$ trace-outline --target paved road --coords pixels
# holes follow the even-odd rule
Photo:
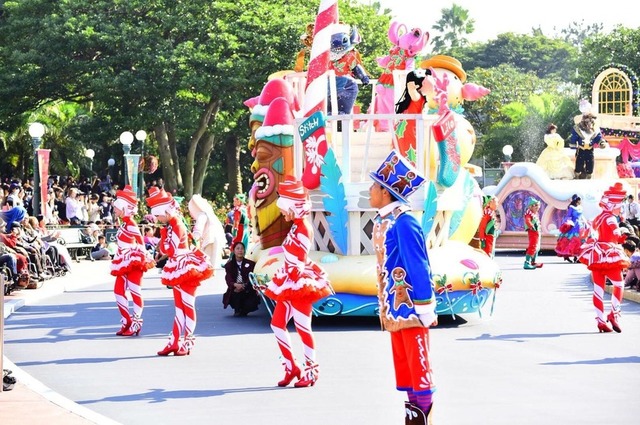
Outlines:
[[[198,322],[196,347],[190,356],[161,358],[154,353],[164,346],[173,315],[170,291],[160,285],[158,276],[152,273],[145,281],[144,333],[138,338],[115,337],[118,320],[106,263],[95,263],[84,287],[22,308],[5,321],[5,355],[27,373],[77,404],[122,424],[175,423],[237,425],[264,423],[320,425],[358,423],[374,424],[402,424],[404,394],[394,391],[388,334],[379,331],[376,318],[337,318],[314,320],[321,373],[317,386],[308,389],[278,388],[274,386],[282,375],[276,343],[269,328],[267,312],[245,318],[235,318],[221,308],[222,276],[215,277],[204,285],[197,300]],[[432,351],[437,384],[435,424],[638,424],[636,403],[640,390],[640,305],[624,302],[623,334],[597,334],[586,267],[543,256],[546,266],[536,271],[522,271],[522,255],[503,253],[497,258],[504,272],[504,285],[499,291],[493,316],[486,307],[483,318],[473,315],[456,318],[441,317],[441,325],[432,331]],[[302,357],[299,341],[293,334],[294,350]]]

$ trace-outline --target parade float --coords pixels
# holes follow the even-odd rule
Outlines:
[[[483,252],[468,245],[478,228],[482,213],[482,193],[471,173],[472,168],[468,163],[475,145],[475,131],[461,113],[463,100],[475,100],[487,94],[487,89],[465,82],[466,75],[459,61],[447,56],[437,55],[414,66],[432,70],[434,83],[425,113],[400,116],[386,113],[326,115],[326,102],[332,102],[331,111],[339,110],[336,99],[343,95],[342,90],[363,77],[355,51],[353,29],[343,23],[338,26],[337,1],[322,1],[313,30],[313,39],[307,72],[286,71],[271,75],[260,95],[245,102],[250,111],[251,134],[249,144],[254,160],[251,166],[255,181],[248,195],[258,241],[251,248],[248,256],[256,262],[256,275],[271,276],[283,262],[282,242],[291,225],[284,221],[276,205],[278,184],[289,174],[301,178],[308,190],[313,205],[311,219],[314,230],[314,248],[308,255],[327,271],[335,294],[319,301],[313,306],[316,315],[377,315],[376,259],[371,236],[376,212],[369,204],[370,171],[385,160],[397,142],[393,131],[376,131],[377,123],[384,120],[394,125],[403,120],[415,120],[417,131],[412,161],[430,181],[411,197],[412,209],[422,223],[428,246],[439,314],[457,314],[480,313],[489,299],[492,311],[496,292],[501,283],[501,273],[497,263]],[[393,72],[394,91],[398,97],[405,85],[406,65]],[[416,42],[424,46],[425,39],[416,36]],[[376,105],[374,89],[371,105]],[[418,35],[426,32],[411,30]]]
[[[640,172],[640,146],[637,141],[640,136],[639,92],[638,79],[633,71],[623,65],[611,64],[601,68],[592,83],[591,101],[583,100],[579,108],[581,113],[574,118],[575,127],[579,125],[586,113],[595,115],[595,127],[605,141],[594,148],[594,169],[590,179],[551,179],[544,169],[533,163],[521,163],[509,164],[499,185],[484,187],[483,193],[496,196],[498,202],[499,234],[496,244],[497,248],[524,249],[528,243],[523,221],[525,206],[531,197],[541,201],[540,214],[542,230],[542,249],[553,250],[573,193],[581,197],[585,218],[591,220],[602,211],[598,205],[604,191],[616,182],[621,181],[628,193],[637,196]],[[563,149],[565,157],[574,165],[577,150],[569,147]]]

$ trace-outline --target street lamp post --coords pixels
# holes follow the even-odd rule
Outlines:
[[[37,151],[40,146],[42,138],[45,132],[45,127],[41,123],[35,122],[30,125],[28,131],[32,139],[33,155],[34,156],[33,161],[34,162],[33,173],[34,191],[32,199],[33,216],[40,215],[40,203],[41,199],[40,180],[38,162],[38,155]]]
[[[128,165],[128,156],[131,150],[131,145],[134,139],[134,137],[132,133],[128,131],[124,131],[126,132],[121,133],[119,140],[123,147],[124,157],[125,185],[130,184],[129,180]]]
[[[95,151],[92,149],[88,149],[86,150],[85,151],[85,156],[89,159],[90,165],[90,179],[93,175],[92,165],[93,163],[93,159],[95,155]]]
[[[144,180],[144,169],[146,165],[144,161],[145,161],[144,156],[144,145],[147,135],[147,133],[143,130],[138,130],[135,135],[136,140],[141,141],[141,156],[140,160],[142,161],[142,168],[140,173],[139,192],[138,196],[141,200],[144,195],[144,187],[145,189]]]

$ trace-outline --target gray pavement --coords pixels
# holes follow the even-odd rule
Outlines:
[[[114,335],[119,326],[107,263],[81,262],[71,276],[47,282],[43,288],[17,295],[25,301],[5,322],[5,354],[20,382],[12,392],[0,393],[0,424],[103,424],[176,423],[237,425],[258,423],[301,424],[353,423],[380,424],[403,424],[403,394],[394,389],[388,334],[379,331],[376,318],[321,318],[314,321],[321,375],[316,387],[304,389],[274,387],[283,374],[266,311],[246,318],[235,318],[220,306],[224,286],[221,272],[201,287],[197,303],[198,322],[196,347],[190,356],[161,358],[154,353],[163,346],[173,318],[171,292],[159,284],[159,276],[152,271],[145,281],[144,331],[139,337],[121,338]],[[497,258],[504,272],[504,285],[498,292],[493,317],[486,306],[481,319],[477,314],[458,317],[441,316],[441,325],[431,331],[432,355],[438,388],[434,413],[435,424],[638,424],[635,402],[640,389],[640,305],[626,300],[623,305],[623,334],[597,334],[586,267],[543,256],[544,268],[533,271],[522,270],[523,255],[503,251]],[[292,332],[295,353],[302,358],[297,336]]]

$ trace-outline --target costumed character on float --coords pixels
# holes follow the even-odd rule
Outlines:
[[[476,140],[475,131],[469,122],[463,116],[464,110],[463,101],[476,101],[489,94],[490,90],[482,86],[472,83],[465,83],[467,76],[459,60],[445,55],[436,55],[421,62],[420,67],[430,71],[432,78],[425,80],[428,85],[433,81],[433,86],[426,88],[428,114],[439,114],[440,118],[433,124],[433,133],[436,140],[437,150],[432,149],[431,155],[432,161],[431,165],[432,171],[436,169],[436,163],[439,163],[437,177],[432,174],[432,179],[444,187],[451,187],[457,178],[461,168],[461,164],[466,164],[472,155]]]
[[[396,105],[395,114],[421,114],[426,102],[426,92],[428,85],[424,80],[430,77],[430,71],[419,68],[411,71],[406,74],[405,89]],[[414,167],[416,165],[417,133],[417,124],[415,119],[410,119],[406,120],[398,120],[394,128],[396,137],[392,144],[392,149],[397,149],[400,154],[411,162]]]
[[[288,175],[279,185],[277,205],[285,219],[293,224],[282,245],[284,252],[284,263],[273,275],[271,279],[262,290],[264,294],[275,302],[271,325],[284,360],[285,376],[277,385],[281,387],[287,386],[295,378],[300,379],[293,385],[297,387],[313,386],[318,379],[319,373],[316,357],[315,343],[311,324],[313,303],[331,294],[332,290],[326,272],[308,257],[313,239],[313,230],[307,218],[311,208],[311,203],[302,182]],[[303,345],[305,361],[302,372],[293,355],[287,324],[292,318]]]
[[[560,135],[556,133],[558,127],[554,124],[550,124],[544,136],[544,142],[547,146],[540,154],[536,162],[547,174],[552,179],[574,179],[574,165],[570,158],[568,158],[564,151],[564,140]]]
[[[369,316],[378,314],[376,280],[363,265],[375,264],[375,254],[372,250],[370,230],[367,226],[372,217],[367,194],[360,184],[344,177],[343,164],[364,155],[353,146],[349,157],[338,160],[329,143],[325,128],[324,110],[327,99],[327,79],[330,39],[333,26],[338,21],[336,12],[332,22],[327,15],[337,11],[337,4],[322,2],[322,20],[319,14],[314,27],[314,42],[309,62],[302,114],[306,118],[297,129],[305,153],[301,180],[310,193],[313,206],[311,220],[316,231],[314,245],[318,248],[309,252],[309,257],[322,265],[328,274],[335,293],[314,304],[314,313],[320,315],[348,315]],[[476,182],[467,170],[458,173],[458,190],[451,191],[439,182],[436,189],[435,167],[434,176],[426,189],[421,189],[415,200],[424,199],[423,230],[430,246],[439,314],[481,313],[480,309],[490,296],[501,283],[501,273],[495,261],[479,250],[474,249],[468,245],[476,231],[482,215],[482,194]],[[256,274],[272,275],[284,259],[282,248],[274,240],[267,246],[261,234],[260,244],[256,244],[248,255],[256,264]],[[463,169],[472,154],[476,133],[457,129],[458,144],[461,148],[459,164]],[[464,93],[474,90],[479,93],[479,86],[465,85]],[[259,193],[263,186],[256,183],[252,189]],[[278,164],[279,171],[288,163],[281,159]],[[272,160],[262,166],[267,169],[276,163]],[[463,84],[459,83],[458,89],[462,98]],[[269,215],[274,223],[279,214]],[[277,139],[277,143],[287,143],[285,138]],[[288,174],[297,175],[297,170],[292,169]],[[261,218],[259,206],[257,216]]]
[[[604,192],[599,205],[603,211],[592,221],[592,226],[597,234],[597,240],[589,241],[584,245],[584,249],[578,258],[580,262],[588,266],[594,284],[593,291],[593,303],[596,312],[597,328],[600,333],[607,333],[613,331],[621,333],[620,320],[624,283],[622,273],[630,264],[629,258],[624,252],[620,244],[624,242],[629,232],[625,227],[619,227],[617,218],[620,214],[621,208],[627,192],[619,181]],[[611,298],[611,308],[609,313],[605,318],[604,307],[605,284],[607,279],[612,283],[613,287]]]
[[[377,62],[384,69],[377,81],[375,89],[376,93],[374,108],[375,113],[380,114],[393,114],[395,109],[394,88],[394,80],[393,71],[398,70],[413,70],[415,58],[424,48],[427,44],[429,40],[429,33],[419,28],[413,28],[408,31],[405,24],[394,21],[390,25],[388,32],[388,38],[393,46],[389,51],[388,55],[377,58]],[[374,124],[376,131],[387,131],[389,128],[389,120],[376,120]]]
[[[579,105],[580,112],[583,114],[580,122],[573,127],[570,140],[571,146],[577,150],[576,154],[575,169],[575,178],[580,179],[591,179],[594,168],[594,148],[602,147],[606,147],[607,145],[599,128],[595,125],[596,115],[591,112],[591,105],[588,101],[582,100]]]
[[[337,114],[343,115],[351,113],[359,90],[356,78],[360,80],[364,84],[369,84],[370,80],[362,64],[359,52],[355,48],[362,40],[356,27],[347,25],[342,23],[334,26],[334,32],[331,37],[330,62],[330,70],[335,71],[338,110]],[[331,113],[331,107],[329,104],[329,113]],[[328,96],[330,98],[330,90]]]
[[[189,242],[189,233],[180,212],[180,206],[168,192],[153,186],[149,190],[149,194],[146,200],[148,207],[160,223],[167,224],[161,230],[161,237],[157,247],[159,252],[168,256],[167,262],[162,270],[161,279],[162,284],[172,288],[175,307],[175,314],[172,331],[166,346],[156,354],[160,356],[167,356],[172,353],[176,356],[188,355],[195,344],[196,312],[196,292],[202,281],[207,279],[213,275],[214,270],[205,254],[199,249],[192,249]]]
[[[114,292],[118,309],[122,317],[121,320],[122,328],[115,334],[121,336],[128,336],[139,335],[143,322],[142,315],[144,304],[141,288],[143,273],[155,266],[155,262],[151,256],[146,250],[142,235],[133,217],[137,212],[137,206],[138,200],[135,193],[130,185],[126,185],[124,189],[116,191],[116,198],[113,204],[115,216],[121,220],[121,224],[116,234],[117,251],[111,262],[111,275],[115,276]],[[130,314],[127,291],[130,295],[133,303],[133,314]]]
[[[300,36],[300,40],[304,47],[297,53],[294,69],[295,72],[303,72],[305,69],[305,59],[307,55],[310,55],[311,49],[313,42],[314,25],[315,24],[311,23],[306,26],[305,32]]]

